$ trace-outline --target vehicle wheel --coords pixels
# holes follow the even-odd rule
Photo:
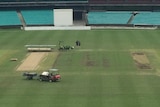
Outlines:
[[[52,80],[49,80],[49,82],[52,82]]]

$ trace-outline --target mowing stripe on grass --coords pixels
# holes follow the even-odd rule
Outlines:
[[[1,59],[7,52],[11,53],[2,61],[4,62],[0,64],[1,68],[0,73],[0,101],[1,107],[38,107],[49,107],[54,105],[56,107],[160,107],[159,85],[160,79],[156,74],[159,68],[160,42],[159,30],[102,30],[80,31],[21,31],[17,30],[12,32],[4,30],[6,32],[0,32],[0,39],[1,51],[4,55],[0,54]],[[39,68],[36,72],[42,72],[43,69],[47,69],[53,66],[60,69],[60,73],[62,77],[61,81],[56,83],[40,82],[37,80],[33,80],[29,81],[24,79],[22,76],[22,72],[13,72],[15,67],[19,61],[23,59],[26,54],[26,50],[24,49],[24,45],[29,44],[41,45],[54,44],[52,45],[58,44],[59,40],[64,41],[64,45],[75,45],[75,41],[77,40],[81,41],[82,45],[81,46],[70,51],[61,52],[54,64],[54,55],[50,54],[39,65],[43,68]],[[149,71],[141,70],[137,69],[132,58],[131,53],[135,50],[139,50],[143,49],[147,50],[153,49],[154,52],[145,51],[145,55],[146,54],[151,64],[155,69]],[[18,56],[19,60],[15,62],[7,60],[14,56]],[[86,62],[92,62],[92,66],[86,66]],[[13,55],[11,50],[15,50],[15,49],[19,51]]]

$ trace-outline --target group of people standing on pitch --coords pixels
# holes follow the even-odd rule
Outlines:
[[[76,43],[76,46],[81,46],[81,42],[77,40],[75,43]]]

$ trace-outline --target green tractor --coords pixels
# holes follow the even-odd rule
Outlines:
[[[59,41],[59,50],[61,51],[66,50],[70,50],[74,49],[74,46],[65,45],[61,45],[63,44],[63,41]]]

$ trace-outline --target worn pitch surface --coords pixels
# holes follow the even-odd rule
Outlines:
[[[40,62],[48,53],[44,52],[31,52],[33,53],[29,53],[29,54],[25,60],[23,62],[18,68],[17,70],[20,71],[25,71],[36,70],[38,65]]]

